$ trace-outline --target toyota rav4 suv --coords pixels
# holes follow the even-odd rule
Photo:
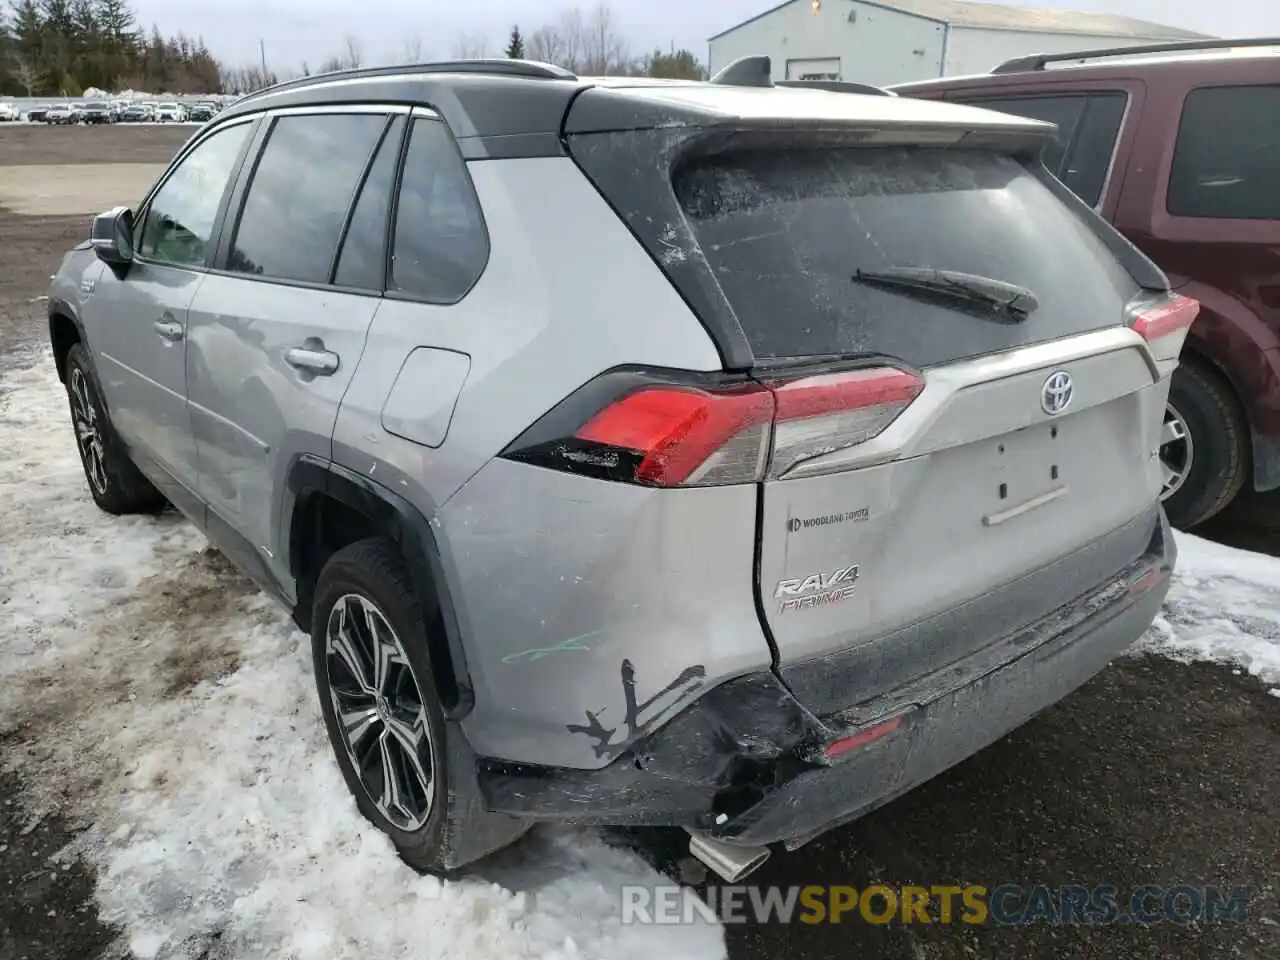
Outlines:
[[[1221,512],[1245,486],[1259,492],[1280,489],[1280,183],[1275,160],[1280,149],[1280,39],[1210,40],[1026,57],[1006,62],[987,75],[918,82],[894,88],[900,94],[981,106],[1058,124],[1058,133],[1047,144],[1045,164],[1166,271],[1174,288],[1203,304],[1173,378],[1161,450],[1166,511],[1175,526],[1191,527]]]
[[[1095,674],[1148,628],[1167,590],[1175,549],[1160,505],[1159,437],[1171,372],[1197,303],[1171,293],[1164,274],[1048,172],[1039,157],[1053,126],[971,107],[769,84],[766,58],[747,58],[709,82],[585,79],[540,63],[479,61],[358,71],[293,81],[238,100],[188,142],[135,212],[120,207],[95,218],[88,241],[65,258],[50,291],[51,342],[93,499],[110,514],[175,505],[310,633],[320,704],[339,765],[361,809],[418,869],[448,871],[506,844],[539,820],[684,826],[694,854],[728,878],[904,792],[1003,735]]]

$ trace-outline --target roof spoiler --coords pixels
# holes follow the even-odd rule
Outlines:
[[[894,91],[864,83],[849,81],[819,80],[782,80],[775,82],[774,86],[823,90],[832,92],[887,96],[898,96]]]
[[[1207,38],[1203,40],[1180,41],[1058,53],[1042,53],[1014,58],[1001,63],[992,70],[991,74],[1002,74],[1041,71],[1050,63],[1070,62],[1140,54],[1192,52],[1237,48],[1280,47],[1280,38],[1255,38],[1233,39]]]

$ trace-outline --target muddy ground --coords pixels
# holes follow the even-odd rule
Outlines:
[[[789,856],[778,854],[752,878],[753,885],[951,884],[1111,884],[1126,892],[1139,884],[1248,885],[1255,891],[1247,924],[1081,928],[933,925],[872,927],[858,920],[825,926],[728,926],[730,957],[798,960],[873,957],[931,960],[946,958],[1273,958],[1280,955],[1280,815],[1280,702],[1257,683],[1228,669],[1142,658],[1121,660],[1070,698],[1004,740],[890,806]],[[76,866],[56,865],[51,859],[74,835],[73,825],[54,817],[30,823],[20,807],[21,783],[0,776],[0,960],[120,957],[116,932],[99,924],[92,900],[93,876]],[[62,251],[85,236],[88,212],[137,198],[124,196],[138,180],[136,167],[93,171],[102,193],[88,209],[66,216],[0,214],[0,353],[37,346],[45,335],[45,287]],[[9,128],[0,128],[0,182],[6,165],[161,164],[190,134],[189,128]],[[1280,513],[1271,499],[1244,505],[1203,533],[1239,545],[1280,555],[1280,537],[1267,526]],[[673,831],[646,831],[627,837],[642,852],[674,874],[683,855],[683,836]],[[1,770],[15,742],[0,741]]]

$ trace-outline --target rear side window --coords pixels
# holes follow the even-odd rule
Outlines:
[[[755,151],[700,159],[677,171],[673,186],[700,248],[758,359],[868,353],[894,356],[916,366],[929,366],[1123,323],[1125,304],[1138,290],[1137,284],[1089,226],[1015,158],[990,152],[889,147],[883,148]],[[1040,303],[1022,322],[999,322],[938,298],[923,298],[853,280],[856,272],[927,268],[975,275],[1029,289]]]
[[[403,169],[394,230],[390,291],[435,303],[453,303],[462,298],[480,276],[488,259],[488,240],[477,200],[463,161],[445,125],[437,120],[414,120]]]
[[[334,281],[335,285],[382,291],[385,279],[385,251],[388,228],[388,218],[396,169],[402,143],[403,119],[396,118],[379,148],[378,153],[363,185],[342,245]]]
[[[1043,160],[1047,168],[1090,205],[1097,205],[1110,168],[1127,103],[1127,93],[1117,91],[1087,94],[1034,97],[965,99],[967,104],[1057,124],[1057,134],[1045,147]]]
[[[1241,86],[1194,89],[1185,99],[1170,176],[1166,210],[1173,216],[1270,220],[1280,219],[1280,178],[1277,174],[1277,159],[1280,155],[1280,86]]]
[[[964,99],[966,104],[1056,124],[1058,129],[1053,138],[1045,144],[1043,159],[1046,167],[1057,175],[1061,168],[1069,144],[1084,110],[1087,99],[1085,95],[1068,96]]]
[[[276,120],[260,156],[247,192],[228,262],[228,269],[275,279],[327,283],[346,217],[371,156],[388,121],[384,114],[360,113],[286,116]]]
[[[1127,105],[1127,95],[1122,92],[1090,95],[1061,167],[1056,173],[1066,186],[1092,206],[1098,205],[1109,172]]]

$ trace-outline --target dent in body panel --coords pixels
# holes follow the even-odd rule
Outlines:
[[[280,523],[287,472],[298,456],[308,454],[329,460],[331,436],[339,404],[360,359],[367,330],[380,302],[377,298],[327,290],[317,290],[230,275],[211,274],[191,305],[187,345],[188,391],[191,426],[198,453],[200,492],[212,511],[263,553],[276,580],[288,584],[287,542]],[[289,349],[306,345],[314,337],[339,357],[339,367],[331,376],[317,376],[291,366],[284,357]]]
[[[445,441],[456,404],[470,369],[470,358],[467,354],[448,350],[419,347],[410,353],[391,388],[381,412],[381,424],[386,431],[401,438],[433,448],[438,447]]]
[[[462,301],[447,306],[386,298],[374,318],[362,362],[342,403],[333,437],[333,460],[360,474],[373,475],[428,516],[540,415],[597,374],[624,363],[711,371],[721,367],[714,344],[669,282],[570,159],[559,157],[477,161],[468,164],[492,242],[486,271]],[[385,431],[382,417],[393,383],[409,355],[423,347],[470,356],[470,368],[454,408],[446,440],[435,449]],[[574,237],[573,256],[548,240],[552,233]],[[418,399],[409,381],[393,406],[412,406]]]
[[[441,510],[440,519],[459,571],[454,593],[469,615],[468,659],[477,701],[463,724],[473,748],[481,755],[515,761],[591,769],[603,766],[639,736],[668,720],[697,694],[737,675],[771,666],[771,653],[756,616],[753,593],[756,493],[754,485],[660,490],[579,477],[525,464],[494,459]],[[588,634],[587,651],[535,660],[519,655]]]

